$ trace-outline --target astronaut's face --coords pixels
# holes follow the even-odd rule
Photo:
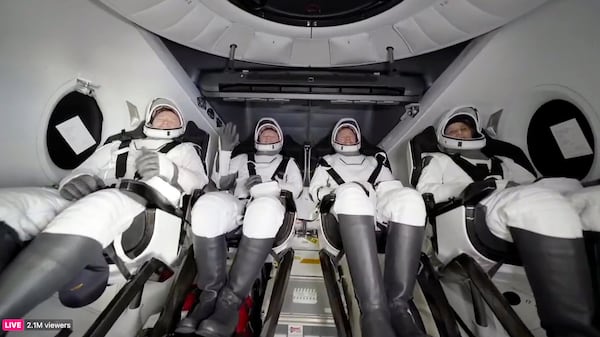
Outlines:
[[[273,129],[271,128],[264,128],[259,135],[258,140],[260,144],[272,144],[276,143],[280,141],[278,133]]]
[[[351,128],[347,127],[342,127],[338,132],[335,139],[336,143],[340,144],[341,145],[356,145],[357,143],[357,137],[353,130]]]
[[[170,110],[166,109],[159,112],[154,118],[152,122],[152,128],[167,130],[168,129],[173,129],[181,127],[181,123],[177,114]]]
[[[467,140],[473,138],[473,131],[470,126],[463,122],[455,122],[448,125],[445,130],[445,134],[450,137],[458,139],[462,139]]]

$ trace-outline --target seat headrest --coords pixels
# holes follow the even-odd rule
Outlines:
[[[422,157],[422,153],[443,152],[439,149],[434,126],[429,126],[410,140],[410,154],[413,166],[410,179],[411,186],[416,186],[420,177],[422,170],[424,166]],[[514,160],[515,162],[529,171],[535,176],[537,175],[533,166],[523,151],[518,146],[490,137],[484,130],[483,132],[487,139],[486,146],[482,148],[482,152],[489,157],[494,156],[500,156],[507,157]]]
[[[510,158],[514,160],[518,164],[528,170],[533,176],[537,177],[536,171],[534,167],[526,155],[521,148],[513,144],[490,137],[483,129],[483,134],[486,136],[487,140],[486,146],[481,151],[488,156],[502,156]]]
[[[424,166],[422,162],[422,153],[440,152],[437,141],[435,130],[434,126],[429,126],[420,133],[412,138],[410,141],[410,148],[412,164],[412,170],[410,180],[411,186],[416,186],[422,170]]]

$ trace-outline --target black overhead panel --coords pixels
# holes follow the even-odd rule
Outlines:
[[[306,27],[320,27],[333,26],[347,24],[363,20],[381,13],[402,2],[402,0],[345,0],[341,1],[323,0],[229,0],[231,3],[252,14],[268,20],[285,24]]]

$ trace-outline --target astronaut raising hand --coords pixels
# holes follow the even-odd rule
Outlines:
[[[220,150],[216,161],[213,179],[222,190],[234,190],[207,193],[198,200],[192,210],[192,231],[194,235],[194,251],[198,270],[202,270],[197,281],[198,286],[202,291],[195,309],[178,325],[177,333],[194,333],[203,336],[231,336],[235,329],[239,308],[250,289],[272,246],[276,235],[283,222],[285,209],[279,199],[280,190],[288,190],[297,198],[302,189],[302,176],[295,161],[280,154],[284,138],[282,130],[273,118],[262,118],[256,125],[254,135],[255,152],[245,153],[231,158],[232,151],[239,141],[236,127],[232,124],[228,124],[219,131],[220,139]],[[225,234],[234,230],[242,225],[242,237],[232,266],[227,276],[226,270],[226,249]]]

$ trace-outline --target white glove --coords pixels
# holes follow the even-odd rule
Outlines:
[[[142,149],[141,155],[136,158],[136,169],[145,181],[146,180],[156,176],[162,177],[169,181],[173,178],[174,173],[176,169],[175,165],[165,156],[160,156],[157,152],[145,149]]]
[[[98,190],[105,187],[104,183],[99,177],[86,174],[75,177],[62,186],[59,192],[62,197],[70,201],[78,200],[89,194]]]

